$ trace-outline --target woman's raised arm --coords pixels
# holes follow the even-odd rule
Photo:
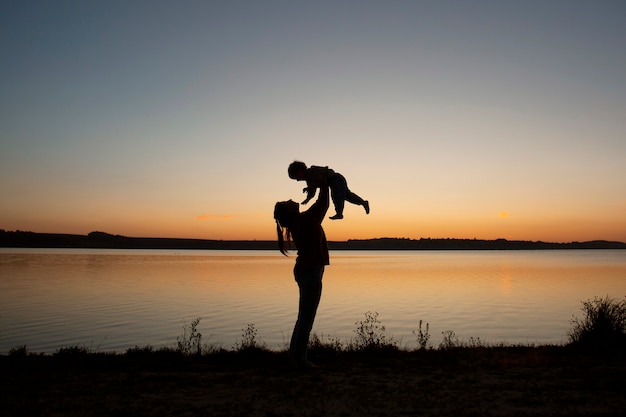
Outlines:
[[[301,214],[308,217],[310,221],[314,221],[321,224],[326,214],[329,207],[329,189],[328,185],[322,185],[319,189],[318,197],[314,204],[306,211]]]

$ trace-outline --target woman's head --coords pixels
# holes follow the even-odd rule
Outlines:
[[[280,222],[281,226],[289,228],[291,222],[296,215],[299,214],[299,204],[291,200],[286,201],[282,201],[276,203],[274,211],[274,219]]]
[[[274,218],[276,222],[276,226],[278,242],[280,252],[286,255],[287,251],[285,247],[285,239],[290,242],[291,235],[290,228],[294,219],[299,213],[299,204],[291,200],[278,202],[275,205],[274,214]],[[284,227],[285,231],[282,231]]]

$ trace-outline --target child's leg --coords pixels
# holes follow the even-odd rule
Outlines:
[[[331,192],[331,197],[335,208],[336,214],[330,218],[333,219],[339,219],[343,218],[343,214],[344,204],[346,198],[347,184],[345,178],[340,174],[336,173],[329,179],[329,185]]]
[[[345,200],[353,204],[363,206],[366,212],[366,214],[369,214],[369,202],[365,200],[364,200],[359,196],[348,189],[346,188]]]

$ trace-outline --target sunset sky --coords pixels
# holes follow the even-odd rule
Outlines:
[[[280,200],[303,200],[302,184],[287,178],[287,166],[295,159],[332,168],[345,175],[352,190],[371,202],[371,214],[348,204],[344,220],[323,223],[329,240],[382,237],[511,239],[565,242],[601,239],[626,242],[626,1],[444,1],[16,1],[0,2],[0,229],[83,234],[96,230],[129,236],[219,239],[275,239],[273,204]]]

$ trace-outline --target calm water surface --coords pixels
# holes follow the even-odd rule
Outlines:
[[[297,288],[292,273],[295,256],[288,258],[272,251],[199,251],[11,249],[1,248],[0,253],[0,354],[6,354],[12,347],[26,345],[30,351],[51,353],[62,347],[80,345],[99,351],[123,350],[135,346],[174,346],[185,324],[199,317],[203,318],[198,328],[205,341],[230,349],[242,338],[242,330],[254,323],[260,340],[272,348],[284,348],[289,339],[297,310]],[[437,347],[444,331],[453,331],[462,340],[478,337],[487,343],[565,343],[573,315],[582,318],[581,302],[596,296],[622,299],[626,294],[626,251],[614,250],[562,251],[378,251],[374,252],[336,251],[331,253],[331,265],[326,269],[323,294],[314,330],[318,335],[348,341],[354,337],[355,322],[365,319],[365,311],[378,312],[380,321],[401,346],[415,347],[419,319],[429,323],[432,344]]]

